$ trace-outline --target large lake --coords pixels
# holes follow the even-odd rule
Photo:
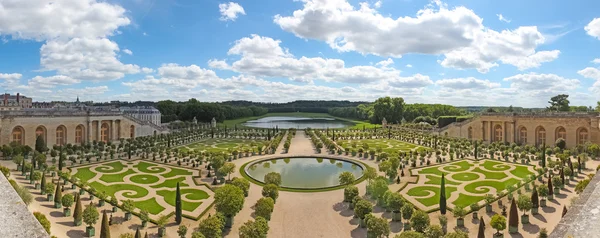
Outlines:
[[[316,129],[335,128],[342,128],[347,127],[352,125],[352,123],[331,118],[317,118],[295,117],[265,117],[256,120],[246,121],[243,125],[248,127],[259,128],[272,128],[277,127],[281,129],[285,129],[294,128],[299,129],[312,128]]]
[[[363,174],[363,168],[354,163],[341,160],[322,158],[279,158],[255,163],[250,165],[246,169],[247,174],[259,181],[263,182],[265,175],[270,172],[276,172],[281,174],[282,182],[282,187],[308,189],[332,187],[339,185],[339,175],[343,172],[348,171],[354,174],[356,179],[360,178]]]

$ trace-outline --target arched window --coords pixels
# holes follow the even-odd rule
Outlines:
[[[84,127],[82,125],[78,125],[76,128],[75,133],[75,143],[77,143],[79,144],[83,143],[83,135]]]
[[[585,128],[581,128],[578,130],[577,137],[577,144],[585,144],[588,140],[588,130]]]
[[[103,123],[101,127],[101,141],[108,142],[109,140],[109,125],[107,123]]]
[[[25,133],[23,128],[19,126],[18,126],[14,128],[12,132],[12,142],[15,142],[20,145],[24,145],[25,144],[24,137],[24,133]]]
[[[42,126],[38,126],[36,129],[36,139],[41,136],[41,137],[45,143],[47,141],[46,134],[46,128]]]
[[[503,141],[503,137],[502,126],[500,125],[496,125],[494,128],[494,141]]]
[[[566,136],[566,129],[563,127],[558,127],[556,130],[556,136],[555,134],[556,139],[562,138],[563,139],[566,141],[567,137]]]
[[[472,139],[473,137],[473,131],[472,127],[469,127],[468,130],[468,139]]]
[[[519,141],[522,145],[526,145],[527,143],[527,129],[525,127],[521,127],[519,131]]]
[[[66,135],[67,135],[67,131],[65,127],[65,126],[60,125],[62,126],[57,127],[56,132],[56,144],[59,145],[65,145],[67,140]]]
[[[539,126],[536,130],[536,142],[538,146],[545,145],[546,143],[546,131],[543,127]]]
[[[130,127],[130,138],[135,138],[135,127],[136,126],[132,125]]]

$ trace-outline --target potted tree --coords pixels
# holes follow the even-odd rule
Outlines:
[[[404,204],[404,200],[400,194],[398,193],[392,193],[392,194],[388,196],[386,202],[387,206],[392,212],[392,221],[401,221],[401,215],[400,211],[402,208]]]
[[[140,213],[139,217],[141,221],[141,226],[145,228],[147,226],[147,222],[150,220],[148,211],[146,209],[142,209]]]
[[[553,192],[554,195],[559,195],[560,193],[561,188],[562,184],[561,178],[557,176],[556,176],[552,178]]]
[[[474,220],[478,219],[478,211],[480,208],[477,203],[472,203],[470,206],[470,207],[472,214]]]
[[[401,209],[402,214],[402,218],[406,219],[405,220],[404,227],[404,231],[408,231],[411,229],[411,225],[410,220],[414,211],[413,205],[409,203],[405,203]]]
[[[235,186],[230,184],[226,184],[216,190],[215,195],[215,209],[223,214],[226,218],[225,227],[231,228],[233,222],[233,218],[243,207],[245,197],[243,191],[239,188]]]
[[[101,191],[96,194],[97,198],[98,196],[99,201],[98,206],[101,207],[105,205],[105,199],[108,197],[105,191]]]
[[[519,210],[523,211],[523,215],[521,217],[521,223],[524,224],[528,224],[529,222],[529,215],[527,215],[527,212],[531,209],[533,205],[530,197],[529,197],[525,195],[520,195],[517,202],[517,207],[518,205]]]
[[[118,211],[118,202],[117,198],[113,195],[110,200],[110,204],[112,205],[112,211],[113,213]]]
[[[166,234],[166,229],[165,227],[168,222],[168,217],[164,215],[161,215],[156,222],[158,229],[158,236],[160,237],[164,237]]]
[[[494,198],[495,197],[491,194],[487,194],[485,195],[486,207],[485,205],[486,209],[486,213],[491,213],[492,211],[492,207],[491,203],[493,202]]]
[[[132,213],[135,209],[135,204],[133,200],[129,199],[124,201],[123,202],[122,207],[125,212],[125,220],[127,221],[131,220],[132,216]]]
[[[54,183],[48,181],[44,187],[44,193],[48,194],[47,195],[47,201],[53,201],[54,197],[54,193],[55,187]]]
[[[495,214],[491,219],[490,225],[495,229],[498,231],[494,234],[494,238],[503,238],[503,234],[504,233],[500,232],[506,229],[506,219],[504,216],[497,214]]]
[[[535,187],[534,185],[533,190],[531,197],[532,209],[532,213],[533,215],[537,215],[538,213],[539,203],[539,199],[538,192],[536,186]]]
[[[80,199],[80,195],[76,194],[75,199],[75,204],[76,202],[75,208],[73,213],[74,223],[75,226],[80,226],[82,222],[82,207]]]
[[[457,226],[462,228],[463,226],[464,228],[464,217],[466,214],[466,212],[463,206],[459,205],[456,205],[452,211],[455,218],[457,218]]]
[[[447,233],[447,224],[448,220],[446,216],[444,215],[440,215],[438,218],[439,221],[442,228],[442,230],[444,234]]]
[[[99,214],[97,209],[95,205],[91,202],[90,203],[83,212],[83,222],[87,224],[86,231],[86,235],[89,237],[93,237],[95,234],[95,229],[94,225],[96,224],[99,217]]]
[[[63,196],[62,197],[61,201],[63,208],[65,218],[71,216],[71,211],[70,206],[72,206],[74,202],[74,198],[72,194],[71,195],[70,193]]]
[[[373,208],[372,204],[370,202],[363,199],[357,199],[357,201],[354,208],[354,212],[355,216],[359,218],[359,226],[362,228],[366,227],[366,223],[365,218],[366,215],[371,213]]]
[[[354,206],[353,201],[355,197],[359,195],[359,191],[357,187],[355,186],[347,186],[344,190],[344,200],[345,202],[349,202],[349,206],[352,210]]]
[[[537,191],[539,196],[541,197],[540,202],[540,206],[542,207],[546,207],[546,199],[549,195],[549,193],[548,186],[544,185],[541,185],[537,187]]]

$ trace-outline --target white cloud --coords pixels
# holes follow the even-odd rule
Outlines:
[[[581,75],[586,78],[594,79],[600,81],[600,69],[591,67],[585,67],[587,68],[578,71],[577,73]]]
[[[506,30],[499,32],[487,28],[482,24],[483,20],[470,9],[461,6],[448,10],[444,4],[438,1],[417,12],[416,17],[407,16],[395,18],[382,15],[367,4],[363,4],[357,9],[345,0],[322,1],[318,0],[301,0],[305,3],[302,9],[294,11],[291,16],[276,15],[273,21],[284,30],[291,32],[301,38],[325,41],[332,48],[342,52],[355,51],[364,54],[372,54],[382,56],[399,57],[403,54],[443,54],[446,58],[440,62],[443,66],[461,69],[474,68],[483,73],[488,72],[490,68],[498,66],[497,61],[517,66],[521,70],[539,66],[543,62],[555,59],[559,55],[553,51],[541,53],[536,51],[537,46],[544,42],[544,38],[536,27],[520,27],[514,30]]]
[[[414,67],[410,64],[407,64],[406,66],[407,68],[411,68]]]
[[[507,19],[501,14],[496,14],[496,15],[498,18],[498,20],[508,23],[512,22],[510,21],[512,20]]]
[[[595,18],[587,25],[584,28],[588,35],[592,36],[600,40],[600,18]]]
[[[446,88],[462,90],[463,89],[488,89],[501,87],[499,83],[495,83],[488,80],[483,80],[472,77],[467,78],[459,78],[447,79],[443,79],[436,81],[436,84]]]
[[[246,14],[242,6],[237,3],[231,2],[227,3],[225,3],[219,4],[219,9],[221,16],[220,20],[223,21],[230,21],[228,20],[234,21],[237,19],[238,15],[246,15]]]
[[[33,78],[28,82],[29,86],[36,87],[48,88],[52,88],[58,85],[70,85],[79,83],[80,81],[67,76],[61,75],[56,75],[47,77],[37,76]]]
[[[41,57],[41,65],[43,70],[54,70],[63,75],[72,77],[81,80],[112,80],[122,78],[126,74],[134,74],[140,72],[139,66],[131,64],[124,64],[117,59],[117,52],[120,50],[117,44],[105,38],[96,39],[80,38],[75,38],[68,41],[49,41],[43,45],[40,51]]]
[[[225,70],[231,70],[240,73],[260,77],[265,77],[288,78],[294,81],[308,83],[314,80],[319,80],[361,84],[382,81],[387,81],[402,82],[402,78],[399,70],[390,67],[393,62],[392,58],[376,63],[376,66],[357,66],[347,67],[344,61],[339,59],[329,59],[318,57],[309,58],[307,57],[295,57],[286,49],[280,46],[280,41],[268,37],[264,37],[256,35],[251,35],[251,37],[245,37],[236,41],[234,46],[228,52],[229,55],[239,55],[240,59],[230,64],[223,60],[210,60],[208,64],[213,68]]]
[[[520,74],[505,78],[504,77],[504,81],[511,82],[511,87],[527,93],[544,92],[565,92],[576,89],[580,84],[579,80],[575,79],[569,79],[553,74],[544,74],[530,73],[528,74]]]
[[[9,87],[18,84],[22,76],[22,74],[16,73],[4,74],[6,73],[0,73],[0,79],[1,79],[3,83],[0,83],[0,86],[7,87]]]
[[[2,12],[0,15],[0,34],[5,35],[11,35],[13,39],[32,39],[40,41],[59,38],[64,39],[84,37],[85,38],[95,38],[113,35],[118,28],[130,24],[130,20],[125,15],[125,9],[117,5],[95,0],[63,0],[59,1],[51,0],[29,0],[25,1],[17,0],[4,0],[0,5]]]
[[[376,2],[375,1],[374,6],[376,8],[380,8],[382,5],[382,1],[380,0]]]
[[[134,53],[132,51],[128,49],[124,49],[123,52],[126,54],[131,55]]]
[[[591,61],[593,62],[591,63],[600,64],[600,58],[597,58]]]
[[[142,72],[146,74],[150,74],[154,72],[154,69],[150,68],[144,67],[141,69]]]

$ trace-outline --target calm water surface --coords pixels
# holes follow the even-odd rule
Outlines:
[[[265,117],[255,120],[248,121],[242,125],[249,127],[258,128],[272,128],[277,127],[283,129],[295,128],[299,129],[312,128],[316,129],[335,128],[342,128],[353,125],[351,123],[331,118],[316,118],[294,117]]]
[[[262,182],[266,174],[270,172],[276,172],[281,174],[283,187],[296,188],[319,188],[330,187],[339,185],[339,174],[346,171],[353,173],[357,179],[361,177],[363,173],[362,167],[353,163],[340,160],[311,158],[293,158],[285,159],[281,158],[277,159],[264,161],[250,165],[246,170],[251,177]]]

